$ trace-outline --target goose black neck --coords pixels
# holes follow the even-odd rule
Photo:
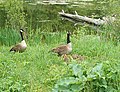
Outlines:
[[[24,40],[22,32],[20,32],[20,33],[22,40]]]
[[[70,34],[67,34],[67,44],[71,42],[70,39]]]

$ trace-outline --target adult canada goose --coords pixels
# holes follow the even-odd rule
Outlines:
[[[23,37],[23,34],[24,30],[22,29],[20,29],[20,33],[22,40],[21,42],[17,44],[13,47],[11,48],[10,53],[12,51],[17,52],[21,52],[25,51],[25,50],[27,47],[26,43]]]
[[[67,44],[66,45],[62,45],[58,47],[52,49],[51,51],[55,53],[58,53],[59,56],[70,53],[72,50],[72,45],[70,39],[70,37],[71,33],[69,32],[67,32]]]

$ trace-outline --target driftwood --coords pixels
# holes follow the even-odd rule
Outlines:
[[[97,26],[109,23],[115,20],[115,18],[113,17],[105,17],[102,19],[95,19],[84,16],[77,15],[79,14],[75,11],[75,14],[73,14],[65,13],[62,9],[62,12],[58,12],[61,17],[65,19],[75,23],[75,25],[79,23],[80,22],[85,22],[89,24],[99,25]]]
[[[44,4],[45,6],[45,4],[58,5],[68,5],[70,3],[66,3],[65,0],[56,0],[58,1],[54,0],[45,0],[41,3]]]

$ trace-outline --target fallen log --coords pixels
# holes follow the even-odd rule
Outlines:
[[[73,14],[65,13],[63,9],[62,12],[58,12],[61,17],[65,19],[75,23],[75,25],[79,23],[80,22],[85,22],[89,24],[99,25],[97,26],[109,23],[115,20],[115,18],[114,17],[110,17],[109,19],[109,17],[105,17],[102,19],[95,19],[84,16],[77,15],[79,14],[75,11],[75,14]]]

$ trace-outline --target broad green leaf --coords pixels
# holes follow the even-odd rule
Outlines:
[[[71,85],[70,89],[74,92],[76,92],[81,91],[84,87],[84,83],[80,83],[82,84],[75,84]]]
[[[93,68],[91,72],[93,73],[98,72],[100,72],[102,70],[102,66],[103,66],[101,62],[100,64],[98,64]]]
[[[76,83],[79,81],[77,78],[71,77],[67,77],[69,78],[60,79],[62,80],[58,81],[57,85],[65,85],[63,86],[67,85],[65,86]]]
[[[83,72],[82,67],[78,64],[72,64],[71,67],[74,75],[79,77],[79,79],[83,80]]]
[[[103,73],[102,66],[104,65],[101,63],[99,64],[98,64],[89,72],[87,77],[89,81],[90,80],[95,79],[99,77],[102,77]]]

